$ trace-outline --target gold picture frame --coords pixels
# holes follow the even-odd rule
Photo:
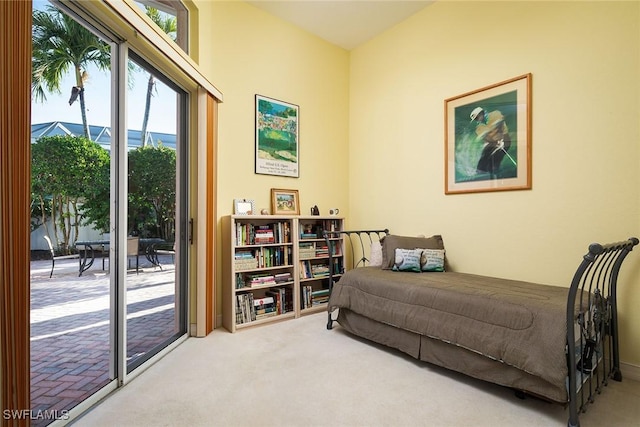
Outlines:
[[[531,189],[531,83],[532,77],[530,73],[445,100],[445,194]]]
[[[300,215],[299,193],[298,190],[282,189],[271,189],[271,206],[273,215]]]

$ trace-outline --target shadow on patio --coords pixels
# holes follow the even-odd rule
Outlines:
[[[72,408],[110,382],[110,293],[109,272],[101,269],[97,264],[78,278],[78,260],[57,261],[53,277],[49,278],[51,260],[31,261],[31,411],[61,412]],[[139,357],[167,341],[175,332],[175,270],[171,256],[161,259],[163,269],[155,268],[150,264],[141,264],[140,273],[131,272],[127,274],[127,361]],[[52,419],[34,419],[32,426],[42,426],[52,423]]]

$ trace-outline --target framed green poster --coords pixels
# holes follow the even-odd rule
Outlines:
[[[260,174],[274,175],[299,178],[299,106],[260,95],[255,95],[256,118],[255,129],[255,173]]]

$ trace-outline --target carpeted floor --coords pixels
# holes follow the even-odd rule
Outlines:
[[[320,313],[298,319],[247,329],[232,335],[221,328],[205,338],[191,338],[130,383],[114,393],[76,422],[77,426],[427,426],[563,426],[567,425],[568,411],[564,407],[531,398],[519,400],[511,390],[472,379],[410,358],[400,353],[353,337],[336,325],[332,331],[325,330],[326,314]],[[581,427],[612,426],[637,426],[640,419],[640,382],[625,380],[620,383],[612,381],[587,412],[580,416]]]

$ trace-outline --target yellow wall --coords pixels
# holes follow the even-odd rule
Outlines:
[[[264,208],[270,209],[270,188],[299,189],[301,214],[309,214],[312,205],[318,205],[322,214],[326,214],[329,207],[338,207],[346,211],[348,203],[348,116],[349,110],[348,85],[349,53],[243,2],[220,2],[198,1],[200,24],[200,67],[224,95],[224,101],[219,107],[218,158],[218,213],[220,217],[233,213],[233,199],[238,198],[255,199],[257,210]],[[300,178],[292,178],[254,174],[255,125],[255,93],[299,105],[299,135]],[[217,270],[217,316],[221,316],[221,268]],[[218,265],[221,266],[221,251],[218,251]],[[218,232],[218,246],[222,242]]]
[[[352,52],[346,52],[242,2],[196,1],[200,15],[200,67],[224,94],[219,123],[218,215],[231,214],[233,198],[254,198],[258,208],[269,206],[269,188],[299,188],[303,214],[315,203],[323,209],[334,206],[344,209],[350,227],[388,227],[396,234],[443,234],[452,267],[459,271],[567,285],[589,243],[640,235],[640,100],[640,11],[638,2],[437,2]],[[527,73],[533,73],[532,119],[533,190],[444,196],[444,99]],[[254,95],[258,93],[300,105],[301,178],[297,179],[254,175]],[[640,247],[632,253],[620,276],[620,313],[623,361],[640,367],[640,288]],[[327,185],[339,189],[334,195],[328,191]],[[221,309],[218,286],[218,316]]]
[[[623,239],[640,234],[639,219],[640,67],[639,2],[437,2],[370,42],[352,51],[350,87],[350,224],[366,227],[388,227],[396,234],[443,234],[451,266],[458,271],[566,285],[590,242]],[[523,191],[444,195],[444,99],[527,73],[532,73],[532,156],[533,190]],[[620,318],[622,333],[622,361],[640,366],[640,251],[640,247],[631,254],[621,274],[620,297]]]

